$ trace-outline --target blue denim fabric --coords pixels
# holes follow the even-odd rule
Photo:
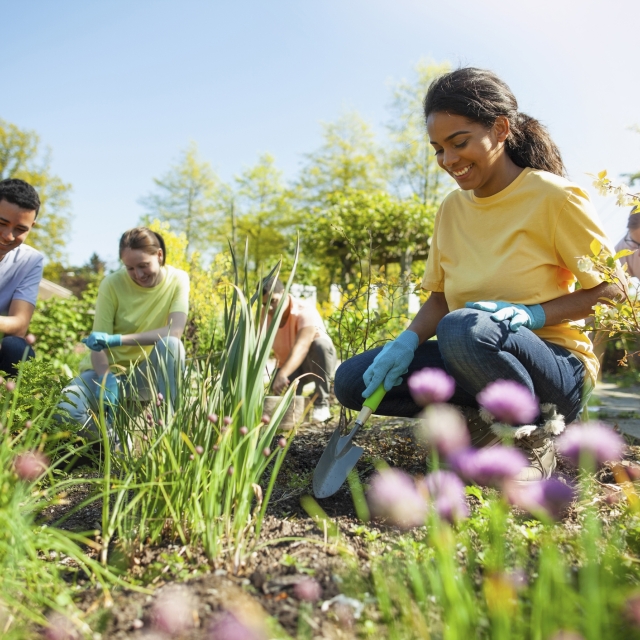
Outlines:
[[[425,342],[419,346],[407,373],[403,377],[402,384],[389,391],[376,412],[381,415],[413,417],[422,409],[411,398],[406,380],[414,372],[427,367],[443,369],[456,380],[456,390],[450,402],[461,406],[478,407],[475,397],[486,385],[499,379],[513,380],[525,386],[538,397],[541,403],[553,403],[568,423],[574,420],[580,412],[585,369],[581,360],[564,348],[541,339],[529,329],[523,327],[516,333],[510,331],[508,321],[494,322],[488,312],[465,308],[451,312],[442,319],[437,328],[437,340]],[[382,348],[378,348],[358,355],[346,361],[337,369],[334,386],[337,399],[346,407],[353,410],[360,410],[363,402],[362,393],[365,387],[362,375]]]
[[[21,362],[25,353],[25,348],[27,351],[26,359],[35,357],[34,351],[28,344],[24,338],[13,336],[5,336],[0,343],[0,371],[3,371],[11,376],[17,375],[17,364]]]

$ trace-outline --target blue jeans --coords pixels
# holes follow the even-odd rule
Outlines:
[[[17,375],[17,366],[22,360],[25,354],[25,350],[27,350],[26,359],[35,357],[34,351],[24,338],[13,336],[5,336],[0,343],[0,370],[11,376]]]
[[[178,380],[185,368],[185,353],[183,344],[178,337],[169,336],[158,341],[147,359],[143,360],[129,375],[120,377],[120,402],[130,399],[144,402],[153,399],[153,387],[162,394],[173,406],[178,392]],[[101,383],[101,378],[93,369],[85,371],[71,381],[63,391],[63,397],[57,406],[66,411],[74,422],[83,425],[82,435],[90,438],[99,436],[99,431],[94,419],[99,413],[98,399],[95,391]]]
[[[516,333],[509,331],[508,322],[493,322],[488,312],[470,309],[461,309],[448,313],[437,326],[437,340],[427,341],[419,345],[407,374],[403,375],[402,383],[388,392],[376,412],[381,415],[413,417],[422,409],[412,400],[406,380],[414,372],[427,367],[443,369],[456,380],[455,394],[449,402],[462,406],[477,407],[476,396],[486,385],[499,379],[512,380],[522,384],[538,397],[541,403],[553,403],[568,423],[576,418],[581,409],[585,367],[581,360],[565,348],[543,340],[524,326]],[[346,361],[337,369],[334,386],[337,399],[346,407],[353,410],[360,410],[363,402],[362,393],[365,387],[362,375],[382,348],[378,348],[358,355]]]

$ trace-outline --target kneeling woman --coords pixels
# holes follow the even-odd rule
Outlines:
[[[518,111],[517,101],[506,84],[489,71],[465,67],[440,77],[430,86],[424,102],[426,126],[439,165],[460,187],[445,198],[437,214],[422,288],[432,293],[406,331],[381,349],[366,352],[343,363],[336,372],[335,393],[340,403],[354,410],[382,383],[388,392],[378,410],[382,415],[415,416],[420,409],[411,398],[407,384],[408,374],[426,367],[445,369],[457,382],[452,402],[463,407],[477,408],[476,395],[488,384],[499,379],[517,381],[540,399],[542,412],[535,425],[511,432],[528,455],[531,465],[523,472],[521,480],[546,478],[556,466],[553,436],[563,429],[562,415],[567,423],[577,418],[587,391],[592,390],[599,365],[587,335],[570,323],[588,317],[599,298],[612,298],[621,292],[616,284],[607,284],[597,271],[581,271],[579,257],[589,254],[593,239],[609,246],[586,192],[564,178],[565,171],[559,151],[540,122]],[[486,424],[478,429],[486,444],[505,431],[504,426]],[[573,290],[577,280],[581,290]]]
[[[184,271],[165,265],[166,255],[165,243],[161,235],[141,226],[125,232],[120,240],[119,253],[123,268],[107,276],[100,285],[97,299],[93,331],[85,341],[92,353],[81,364],[81,373],[64,389],[65,400],[59,406],[67,411],[71,417],[85,427],[88,435],[98,435],[93,418],[98,412],[98,404],[104,380],[104,399],[108,404],[116,405],[123,394],[138,400],[150,400],[153,394],[153,387],[172,404],[177,392],[177,379],[184,369],[184,347],[181,341],[187,319],[189,295],[189,277]]]

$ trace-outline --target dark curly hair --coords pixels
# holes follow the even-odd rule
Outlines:
[[[509,86],[491,71],[470,67],[455,70],[439,77],[431,84],[424,100],[424,110],[425,120],[431,113],[444,112],[465,117],[490,128],[499,116],[505,116],[509,120],[510,132],[505,143],[506,152],[517,166],[544,170],[560,176],[566,176],[566,170],[559,150],[551,138],[546,128],[538,120],[518,111],[518,103]]]
[[[28,183],[20,179],[5,179],[0,181],[0,201],[5,200],[8,202],[16,205],[22,209],[29,211],[35,211],[37,218],[41,204],[38,194],[34,188]]]

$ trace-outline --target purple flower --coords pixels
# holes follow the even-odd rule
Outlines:
[[[506,481],[514,479],[527,464],[527,460],[521,452],[513,448],[500,445],[496,445],[488,448],[478,449],[468,449],[460,451],[453,455],[450,460],[453,470],[465,479],[486,486],[502,486]]]
[[[180,634],[194,625],[193,613],[193,603],[185,590],[178,587],[171,587],[165,589],[155,600],[151,613],[152,624],[155,629],[171,636]]]
[[[211,640],[263,640],[265,636],[263,633],[240,622],[236,616],[229,612],[224,612],[213,624],[210,629],[210,634]]]
[[[575,489],[555,478],[550,479],[519,484],[512,484],[507,487],[506,492],[508,498],[511,503],[534,515],[545,514],[557,520],[575,497]]]
[[[448,457],[460,450],[467,448],[470,444],[470,436],[463,416],[451,406],[443,404],[435,404],[426,408],[420,415],[420,422],[416,430],[417,436],[432,446],[443,456]]]
[[[607,461],[619,460],[622,456],[624,445],[622,437],[606,424],[598,422],[591,422],[571,426],[557,439],[557,448],[560,453],[568,458],[575,466],[579,466],[582,458],[587,463],[591,462],[600,465]]]
[[[515,425],[527,424],[532,423],[539,414],[539,409],[537,400],[526,387],[514,381],[506,380],[497,380],[484,388],[476,397],[479,404],[500,421]]]
[[[422,480],[421,484],[426,490],[434,508],[439,517],[451,523],[469,516],[469,509],[465,495],[465,487],[461,480],[453,473],[449,471],[435,471],[427,476]]]
[[[391,523],[399,527],[407,529],[424,524],[427,511],[427,502],[419,493],[412,477],[402,471],[395,469],[386,469],[374,475],[367,497],[371,511],[375,516],[388,519]]]
[[[318,601],[322,595],[322,588],[318,582],[312,578],[305,578],[295,584],[293,591],[296,598],[301,601],[314,602]]]
[[[455,390],[455,382],[453,378],[446,374],[443,370],[436,368],[426,368],[412,374],[408,380],[408,384],[411,395],[417,404],[424,406],[434,403],[438,403],[445,402],[450,399]]]

